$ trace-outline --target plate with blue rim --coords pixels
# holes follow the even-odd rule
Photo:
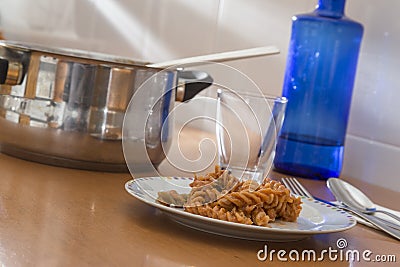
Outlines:
[[[348,213],[338,208],[311,198],[302,197],[302,210],[296,222],[289,222],[278,220],[270,223],[266,226],[248,225],[205,217],[187,212],[181,207],[171,207],[160,204],[157,200],[158,192],[174,190],[181,194],[185,194],[189,193],[191,189],[189,185],[193,180],[193,178],[185,177],[163,177],[149,177],[137,178],[126,182],[125,187],[127,192],[140,201],[161,211],[174,221],[182,225],[205,232],[228,237],[250,240],[282,242],[294,241],[304,239],[317,234],[324,234],[338,232],[348,230],[356,225],[356,220]]]

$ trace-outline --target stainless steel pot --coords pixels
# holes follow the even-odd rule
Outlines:
[[[123,116],[134,92],[147,80],[162,69],[146,67],[146,63],[107,55],[75,50],[50,48],[37,45],[0,41],[0,149],[3,153],[38,162],[60,166],[102,171],[127,171],[121,144]],[[161,122],[165,120],[175,100],[184,101],[189,99],[212,83],[212,78],[205,73],[172,69],[163,72],[163,80],[153,84],[144,97],[143,102],[163,92],[167,92],[159,102],[161,103],[147,112],[152,114],[146,130],[150,140],[157,139],[159,147],[170,140],[161,140]],[[152,163],[156,166],[162,161],[165,155],[157,146],[149,146],[148,153]],[[138,109],[146,108],[142,104]]]

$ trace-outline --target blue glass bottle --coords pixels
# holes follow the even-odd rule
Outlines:
[[[323,179],[339,176],[342,166],[346,130],[358,57],[363,31],[362,25],[344,16],[345,0],[319,0],[317,8],[313,13],[293,16],[292,30],[283,88],[283,96],[288,97],[288,102],[283,126],[279,136],[274,164],[275,168],[279,171],[294,175],[318,179]]]

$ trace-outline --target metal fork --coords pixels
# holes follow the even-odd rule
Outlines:
[[[304,188],[301,184],[296,178],[291,177],[287,177],[285,178],[281,178],[282,183],[293,193],[298,195],[303,196],[314,199],[314,198],[308,190]]]
[[[400,240],[400,226],[389,221],[378,217],[373,217],[370,215],[365,216],[365,215],[350,208],[346,206],[340,205],[323,200],[317,199],[318,200],[336,207],[340,208],[349,212],[356,216],[361,218],[371,223],[374,227],[382,230],[394,236]],[[296,178],[292,177],[281,178],[281,181],[291,192],[300,196],[304,196],[309,198],[316,199],[312,195]],[[394,233],[382,225],[383,224],[398,231]]]

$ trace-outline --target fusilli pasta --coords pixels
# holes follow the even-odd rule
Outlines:
[[[189,194],[180,196],[174,191],[159,193],[159,201],[162,203],[171,203],[178,205],[184,206],[185,211],[207,217],[233,222],[245,224],[252,224],[260,226],[266,226],[277,219],[285,221],[296,221],[301,211],[301,199],[291,195],[289,190],[282,184],[278,181],[267,179],[261,184],[251,181],[241,181],[226,171],[221,170],[219,166],[216,166],[214,173],[210,173],[204,176],[195,176],[194,180],[190,185],[192,189]]]

